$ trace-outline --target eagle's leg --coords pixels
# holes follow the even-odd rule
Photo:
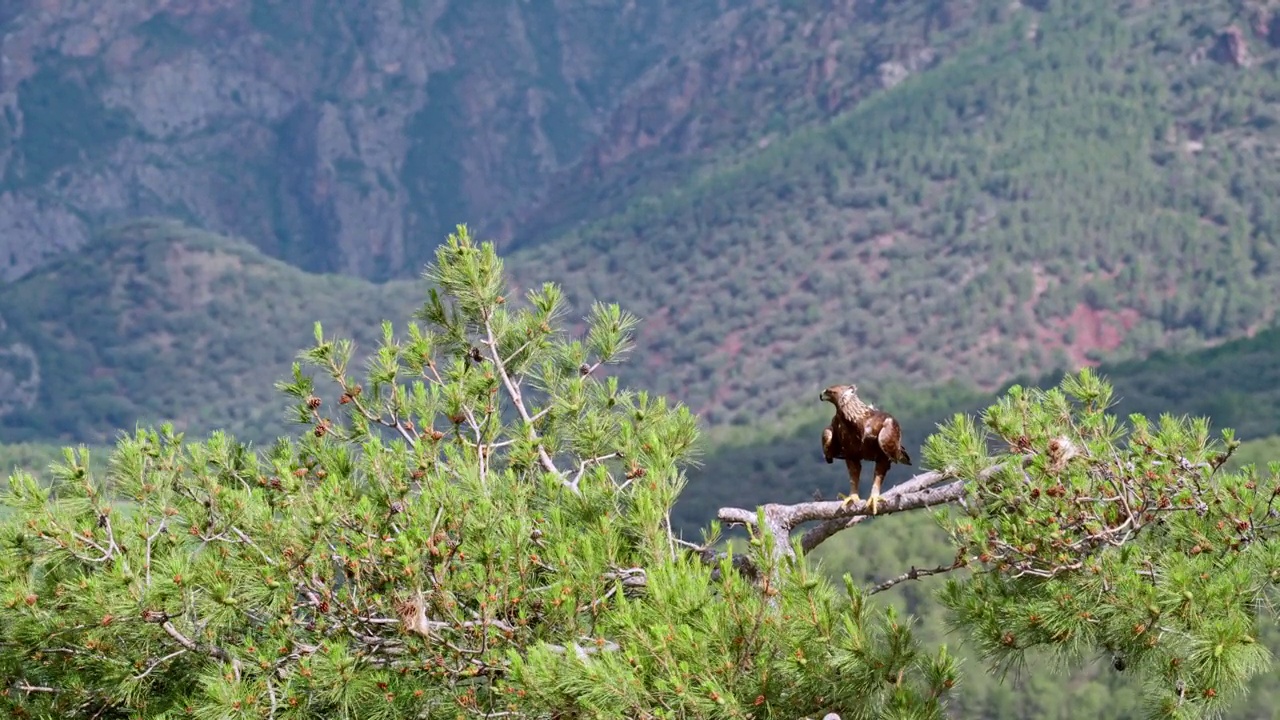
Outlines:
[[[845,457],[845,460],[851,484],[851,494],[845,497],[842,504],[846,507],[860,500],[858,489],[861,471],[861,461],[859,460]]]
[[[871,495],[868,501],[873,515],[877,514],[880,495],[881,484],[891,465],[890,461],[886,459],[877,460],[875,467]]]

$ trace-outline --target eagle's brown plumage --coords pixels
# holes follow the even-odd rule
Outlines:
[[[865,460],[873,461],[875,465],[872,493],[869,499],[874,515],[878,507],[881,484],[892,463],[911,465],[911,461],[901,442],[901,428],[896,419],[889,414],[863,402],[858,396],[856,385],[833,385],[822,392],[820,399],[836,405],[836,412],[829,426],[822,431],[823,456],[828,464],[839,458],[845,460],[853,493],[844,500],[846,505],[859,499],[858,488],[861,471],[861,463]]]

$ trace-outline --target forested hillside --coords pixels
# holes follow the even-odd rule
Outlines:
[[[312,275],[268,257],[249,244],[199,231],[173,221],[143,220],[123,225],[99,236],[81,252],[62,259],[33,276],[0,287],[0,362],[0,414],[0,437],[3,441],[106,442],[140,424],[174,421],[179,429],[205,434],[219,428],[260,443],[290,429],[273,384],[286,377],[297,351],[311,336],[313,322],[354,333],[364,347],[371,347],[382,319],[406,319],[423,300],[421,286],[407,282],[379,285],[335,275]]]
[[[950,377],[990,390],[1013,375],[1078,364],[1099,357],[1138,357],[1160,348],[1189,348],[1251,333],[1271,323],[1280,287],[1275,202],[1280,87],[1265,9],[1225,4],[1089,2],[1027,5],[952,58],[854,106],[828,124],[782,137],[754,156],[691,175],[670,188],[625,197],[625,207],[518,254],[521,277],[563,277],[572,298],[601,297],[620,301],[646,319],[644,363],[627,377],[685,400],[711,422],[751,424],[816,391],[833,375],[855,372],[866,381],[934,384]]]
[[[0,442],[104,443],[139,424],[169,421],[199,436],[220,428],[261,445],[291,428],[273,384],[286,378],[297,351],[311,335],[311,322],[321,320],[327,329],[353,328],[359,353],[372,351],[377,337],[367,332],[383,319],[404,320],[424,301],[426,283],[372,284],[336,276],[312,276],[265,257],[250,246],[168,222],[144,220],[103,235],[84,255],[73,257],[31,278],[0,288],[0,303],[6,323],[0,334],[4,387]],[[831,414],[815,388],[796,397],[778,416],[745,428],[704,424],[711,432],[673,519],[692,535],[726,502],[798,501],[819,492],[830,498],[845,490],[844,469],[822,463],[817,437]],[[1140,361],[1104,364],[1101,371],[1116,383],[1120,413],[1208,415],[1217,427],[1234,427],[1245,440],[1280,434],[1280,330],[1268,330],[1256,336],[1189,353],[1160,352]],[[994,395],[961,382],[922,384],[878,382],[834,365],[823,384],[853,380],[870,400],[902,417],[907,447],[913,454],[937,423],[955,413],[983,408]],[[1058,382],[1059,371],[1024,380],[1042,386]],[[642,343],[632,362],[643,366],[650,352]],[[894,468],[888,484],[911,475],[907,468]]]

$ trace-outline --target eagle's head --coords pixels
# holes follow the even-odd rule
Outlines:
[[[820,400],[836,404],[842,396],[848,393],[857,394],[857,385],[849,384],[851,385],[834,385],[827,388],[820,394]]]

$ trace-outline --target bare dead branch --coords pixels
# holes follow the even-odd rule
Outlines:
[[[791,505],[771,504],[763,506],[765,521],[778,540],[777,551],[783,554],[790,554],[789,538],[792,530],[805,522],[825,521],[822,525],[806,534],[802,539],[803,552],[808,553],[837,532],[852,526],[870,515],[870,505],[865,500],[845,506],[841,501],[808,502]],[[888,490],[881,497],[878,516],[946,504],[964,497],[963,481],[956,480],[940,486],[933,486],[947,478],[944,474],[928,471]],[[722,508],[717,515],[721,521],[754,527],[757,520],[757,513],[739,508]]]
[[[262,550],[256,543],[237,527],[233,525],[231,529],[240,539],[242,543],[246,544],[258,552],[258,553],[268,565],[276,565],[275,561]]]
[[[607,640],[600,641],[589,638],[581,638],[592,644],[582,645],[578,643],[571,643],[569,647],[549,643],[544,646],[552,652],[563,654],[571,649],[580,660],[586,661],[592,655],[601,652],[611,652],[619,650],[620,646],[615,642]]]
[[[19,692],[30,693],[57,693],[61,691],[56,688],[45,686],[39,686],[31,685],[22,681],[20,681],[12,687]]]
[[[865,512],[857,512],[851,516],[840,516],[827,519],[820,525],[807,531],[802,538],[802,550],[807,554],[835,534],[856,525],[869,517]],[[914,495],[932,488],[946,480],[953,480],[955,485],[960,486],[962,482],[955,479],[953,475],[936,471],[929,471],[919,474],[885,491],[882,497],[882,504],[887,497],[905,495]],[[953,492],[957,493],[954,498],[943,500],[935,497],[930,499],[932,505],[943,504],[957,500],[963,496],[962,486],[946,492],[948,496]],[[999,471],[1002,465],[998,464],[982,470],[977,476],[977,481],[984,481]],[[1034,455],[1028,454],[1023,457],[1022,463],[1023,468],[1029,465]],[[915,509],[911,507],[902,507],[898,510]],[[860,508],[865,510],[865,502]],[[889,506],[881,504],[882,509]],[[880,514],[887,514],[883,509]]]
[[[845,506],[841,501],[811,502],[788,505],[772,503],[762,506],[765,522],[775,537],[774,551],[777,556],[788,557],[792,556],[791,533],[798,525],[818,521],[822,522],[805,532],[800,541],[801,554],[808,554],[832,536],[871,517],[869,504],[865,500]],[[888,489],[881,495],[877,516],[933,507],[962,501],[965,494],[965,482],[950,471],[927,471],[918,474]],[[757,525],[757,512],[739,508],[721,508],[717,516],[721,521],[753,528]],[[735,555],[732,562],[736,570],[753,579],[758,577],[760,571],[749,557]],[[696,549],[695,553],[705,565],[716,565],[725,554],[711,549]],[[1007,464],[1000,463],[986,468],[977,474],[978,481],[989,479]],[[1021,467],[1025,469],[1035,456],[1029,453],[1022,457]]]
[[[618,453],[614,452],[597,457],[584,459],[580,461],[578,469],[574,477],[568,484],[572,489],[577,489],[582,478],[586,470],[593,465],[617,457]]]
[[[142,672],[134,676],[133,681],[141,680],[148,676],[158,667],[167,661],[188,652],[187,648],[183,647],[178,650],[155,660]]]
[[[238,682],[241,675],[241,663],[222,648],[212,645],[202,648],[192,640],[181,633],[170,621],[167,620],[160,625],[165,632],[187,650],[207,655],[215,659],[232,664],[234,676]]]
[[[925,577],[950,572],[963,566],[958,561],[948,565],[940,565],[932,569],[918,568],[912,566],[910,570],[896,577],[886,580],[867,589],[866,593],[870,595],[882,592],[900,583],[910,580],[915,580]]]

